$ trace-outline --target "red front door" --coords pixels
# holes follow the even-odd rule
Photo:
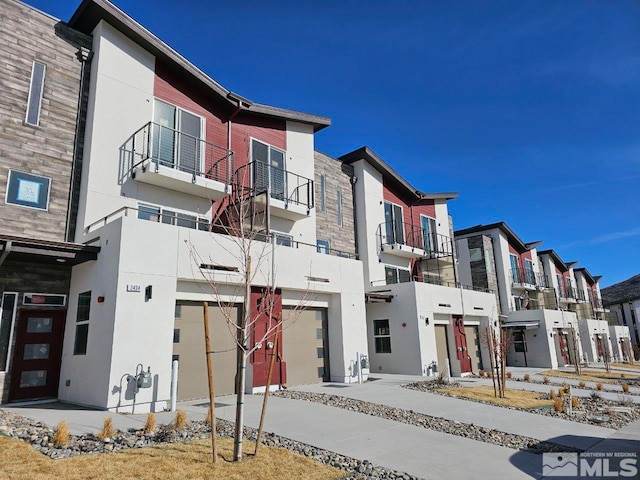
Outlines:
[[[58,392],[62,347],[66,315],[66,310],[21,310],[19,314],[16,329],[16,341],[13,355],[9,393],[9,401],[52,397],[56,397]]]
[[[561,355],[563,359],[565,365],[570,364],[570,358],[568,348],[568,335],[562,332],[562,330],[558,330],[558,341]]]
[[[259,342],[262,346],[252,352],[250,359],[253,369],[253,387],[266,386],[269,363],[274,352],[274,348],[277,322],[282,320],[282,295],[280,289],[276,289],[274,293],[270,293],[268,289],[260,287],[251,287],[251,317],[252,325],[250,329],[250,345],[253,349]],[[286,364],[282,360],[282,326],[278,330],[278,346],[271,381],[271,385],[286,384]]]
[[[468,373],[472,371],[471,360],[467,350],[467,341],[463,317],[459,316],[453,316],[452,321],[457,358],[459,361],[462,374],[463,373]]]

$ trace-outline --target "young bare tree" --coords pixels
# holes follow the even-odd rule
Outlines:
[[[491,370],[494,389],[494,396],[504,398],[506,386],[506,364],[508,351],[513,346],[513,336],[511,330],[502,327],[502,315],[500,315],[497,330],[489,325],[485,326],[485,330],[481,336],[481,340],[487,347]]]
[[[269,349],[275,344],[275,336],[298,318],[308,303],[309,281],[295,308],[287,310],[288,314],[283,317],[281,301],[276,283],[276,270],[274,256],[276,246],[274,236],[269,233],[269,188],[245,187],[258,182],[249,182],[250,168],[241,168],[236,173],[237,177],[233,185],[234,193],[213,207],[218,209],[211,225],[212,248],[206,250],[215,254],[203,255],[196,246],[188,242],[191,257],[198,267],[194,275],[200,275],[209,285],[213,294],[214,304],[219,310],[236,345],[237,358],[236,389],[237,398],[234,435],[234,461],[241,461],[243,456],[244,399],[247,378],[246,373],[248,360],[253,353],[264,348]],[[237,305],[241,305],[241,314],[237,315]],[[219,265],[222,257],[224,264]]]

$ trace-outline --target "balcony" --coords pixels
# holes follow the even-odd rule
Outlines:
[[[594,310],[595,311],[601,313],[605,312],[604,305],[603,307],[602,299],[594,295],[592,299],[592,303]]]
[[[511,306],[511,311],[536,310],[546,309],[549,310],[556,310],[558,307],[555,290],[546,290],[544,291],[538,291],[534,292],[524,291],[521,295],[513,297],[513,303]]]
[[[264,194],[268,197],[272,215],[293,220],[297,220],[309,216],[310,212],[314,207],[314,181],[284,169],[278,168],[260,161],[254,161],[238,168],[235,173],[233,181],[236,188],[241,189],[253,196]]]
[[[572,287],[568,287],[565,285],[559,285],[557,289],[560,301],[566,303],[577,303],[577,297],[578,297],[576,289]]]
[[[213,200],[221,198],[230,193],[231,174],[233,170],[233,151],[179,131],[149,122],[133,134],[122,148],[123,153],[129,155],[131,177],[137,181]]]
[[[403,222],[390,221],[381,223],[378,227],[377,235],[382,251],[389,254],[407,258],[418,258],[433,259],[453,256],[453,243],[450,237],[433,232],[429,232],[416,225],[413,225]]]
[[[519,267],[510,270],[510,276],[512,284],[512,289],[535,290],[538,288],[537,285],[537,280],[536,273],[532,270],[523,269]]]

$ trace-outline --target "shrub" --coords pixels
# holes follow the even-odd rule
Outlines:
[[[620,376],[621,378],[625,378],[625,374],[623,373],[621,373]]]
[[[564,389],[560,388],[559,390],[558,388],[558,397],[563,398],[565,394],[565,393]]]
[[[580,388],[584,388],[586,387],[586,383],[584,381],[580,381],[578,385],[579,385]]]
[[[543,383],[545,384],[549,384],[550,382],[550,381],[549,377],[545,376],[543,378]]]
[[[552,399],[552,400],[556,399],[556,391],[553,389],[551,389],[549,395],[550,399]]]
[[[625,384],[627,383],[623,384],[622,385],[622,389],[624,393],[629,393],[629,384]]]
[[[485,375],[485,374],[484,370],[480,369],[478,370],[478,374],[480,377],[484,377]]]
[[[54,435],[53,439],[53,443],[55,447],[61,447],[65,446],[69,443],[70,435],[69,429],[67,424],[65,420],[61,420],[57,425]]]
[[[176,412],[175,420],[174,421],[173,426],[176,431],[181,430],[185,427],[187,418],[186,412],[182,409],[178,409]]]
[[[111,417],[106,417],[104,420],[102,429],[97,433],[96,437],[101,440],[105,440],[107,438],[111,438],[115,435],[115,431],[113,426],[113,422]]]
[[[143,429],[143,433],[146,434],[152,433],[155,430],[156,426],[156,422],[155,413],[151,412],[152,413],[148,413],[147,417],[146,422]]]
[[[597,383],[596,386],[597,390],[602,391],[603,389],[603,384],[601,383]]]
[[[554,401],[554,410],[557,412],[562,412],[564,408],[564,402],[562,398],[556,398]]]
[[[489,371],[491,372],[485,372],[487,373],[487,377],[489,378],[493,378],[493,372]]]
[[[572,397],[571,402],[573,408],[579,408],[580,406],[580,401],[578,397]]]
[[[592,400],[599,400],[601,397],[599,393],[595,391],[593,391],[590,396]]]
[[[513,378],[512,377],[512,373],[511,371],[507,371],[506,373],[506,377],[509,379]]]
[[[523,381],[529,382],[530,380],[530,376],[529,374],[525,374],[523,378],[525,380]]]

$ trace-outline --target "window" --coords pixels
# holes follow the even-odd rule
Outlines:
[[[181,213],[153,206],[138,204],[138,218],[144,220],[179,226],[182,227],[206,231],[210,231],[210,222],[207,218]]]
[[[427,216],[421,215],[421,226],[424,242],[424,250],[429,253],[437,251],[437,247],[436,226],[436,220]]]
[[[374,329],[375,351],[377,353],[391,353],[390,331],[389,324],[389,319],[383,320],[374,320]]]
[[[404,244],[404,233],[403,212],[401,206],[392,204],[386,201],[384,205],[385,221],[385,226],[384,230],[386,235],[386,239],[385,244]]]
[[[173,334],[173,343],[180,343],[180,329],[174,329]]]
[[[326,210],[326,179],[325,175],[321,175],[320,178],[320,205],[321,211],[325,212]]]
[[[2,302],[0,305],[0,371],[6,371],[8,364],[9,354],[12,338],[12,334],[18,300],[18,293],[4,293],[2,296]]]
[[[279,245],[288,247],[292,247],[293,245],[293,238],[292,236],[283,234],[275,233],[275,239],[276,245]]]
[[[385,267],[385,274],[386,284],[393,284],[398,283],[398,272],[396,268],[392,267]]]
[[[342,197],[341,190],[337,190],[337,223],[339,227],[343,227],[343,202]]]
[[[47,210],[48,206],[51,178],[37,176],[17,171],[9,170],[6,194],[5,203],[42,210]]]
[[[329,241],[317,239],[317,251],[318,253],[329,254],[330,252],[330,246]]]
[[[28,99],[25,122],[30,125],[37,126],[39,125],[44,84],[46,69],[46,64],[35,61],[33,63]]]
[[[202,171],[202,159],[204,155],[202,142],[204,127],[204,119],[201,117],[156,99],[154,103],[154,115],[152,155],[153,160],[163,165],[191,173],[197,174]]]
[[[256,140],[252,140],[253,181],[253,185],[259,189],[268,190],[269,188],[271,197],[282,200],[286,198],[285,152],[269,145]]]
[[[518,258],[515,254],[510,254],[510,259],[511,273],[512,281],[515,283],[520,283],[520,281],[518,273]]]
[[[85,355],[87,350],[88,333],[91,301],[91,291],[79,293],[76,318],[76,326],[74,348],[74,355]]]
[[[536,284],[535,279],[535,275],[533,269],[533,265],[532,260],[529,259],[525,259],[525,270],[528,284],[534,285]]]
[[[526,337],[524,331],[520,329],[516,329],[513,333],[513,339],[514,351],[521,353],[526,353],[527,350],[526,345]]]
[[[399,269],[398,270],[398,274],[399,282],[402,283],[410,282],[411,280],[411,275],[409,270]]]

